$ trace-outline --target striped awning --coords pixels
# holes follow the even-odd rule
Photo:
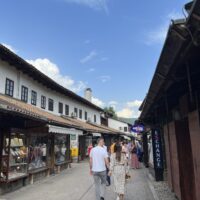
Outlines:
[[[76,135],[74,134],[79,135],[83,135],[83,131],[72,128],[66,128],[57,126],[49,125],[48,124],[49,129],[49,133],[65,134],[72,135]]]

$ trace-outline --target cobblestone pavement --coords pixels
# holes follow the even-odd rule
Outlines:
[[[177,198],[176,198],[174,193],[171,192],[166,182],[155,182],[154,180],[153,185],[155,190],[158,197],[158,199],[163,200],[177,200]]]
[[[87,162],[79,164],[73,164],[71,169],[65,170],[59,175],[53,176],[36,183],[34,185],[30,185],[19,190],[15,192],[0,197],[0,199],[9,200],[95,200],[94,194],[94,190],[93,179],[89,174],[89,166]],[[146,174],[143,168],[139,170],[131,170],[131,175],[132,177],[126,185],[126,196],[125,200],[154,200],[153,196],[148,183]],[[113,191],[113,186],[109,186],[111,187],[107,187],[106,196],[105,200],[114,200],[116,199],[115,195]]]

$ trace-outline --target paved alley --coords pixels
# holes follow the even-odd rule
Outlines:
[[[15,192],[0,197],[0,200],[60,200],[95,200],[94,194],[94,190],[93,179],[89,174],[89,167],[87,162],[79,164],[73,164],[72,168],[64,171],[60,175],[56,175],[36,183],[34,185],[30,185],[19,190]],[[126,188],[127,192],[125,200],[152,200],[154,199],[150,189],[146,178],[145,171],[142,169],[137,171],[131,171],[132,179],[127,183]],[[106,196],[106,200],[116,200],[113,190],[113,186],[107,187]]]

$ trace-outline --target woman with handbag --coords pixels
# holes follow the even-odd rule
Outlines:
[[[111,173],[113,176],[115,192],[117,195],[117,200],[124,200],[125,188],[126,169],[127,161],[126,155],[122,152],[122,147],[120,144],[116,144],[114,149],[115,151],[113,152],[116,152],[111,155],[110,170],[109,174],[111,177]]]
[[[133,143],[131,149],[131,167],[134,169],[139,169],[139,163],[137,153],[137,147],[133,141]]]

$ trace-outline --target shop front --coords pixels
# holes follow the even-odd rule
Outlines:
[[[11,129],[12,130],[5,130],[1,131],[2,135],[1,136],[1,145],[2,143],[1,151],[2,155],[1,156],[1,169],[0,178],[1,182],[9,182],[24,178],[28,176],[28,153],[27,140],[26,136],[23,131]]]
[[[46,159],[47,152],[46,151],[47,144],[44,139],[40,141],[38,139],[32,137],[29,133],[29,127],[26,125],[37,122],[34,120],[21,115],[19,116],[14,113],[12,115],[8,113],[0,112],[0,194],[12,191],[17,189],[30,183],[31,171],[42,167],[47,166]],[[44,126],[45,122],[43,121],[37,121],[38,126]]]
[[[53,144],[52,148],[53,158],[52,163],[54,166],[55,172],[60,173],[61,170],[68,168],[73,159],[76,160],[78,159],[78,136],[83,134],[83,131],[72,128],[59,127],[57,126],[48,125],[49,130],[48,130],[51,135],[51,136],[53,139]]]

